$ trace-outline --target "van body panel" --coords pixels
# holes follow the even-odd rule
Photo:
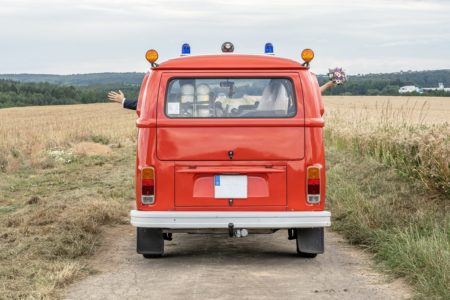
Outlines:
[[[325,199],[325,164],[323,142],[323,103],[316,77],[308,69],[293,61],[261,56],[254,59],[248,56],[232,55],[234,59],[218,55],[199,58],[182,58],[163,63],[144,79],[139,99],[140,116],[136,123],[139,131],[137,145],[136,172],[136,201],[138,210],[147,211],[323,211]],[[289,118],[210,119],[184,119],[170,118],[165,115],[165,95],[170,78],[181,77],[259,77],[286,77],[291,79],[294,85],[297,107],[296,116]],[[249,181],[248,199],[234,199],[232,207],[225,199],[216,199],[212,197],[212,179],[215,174],[237,174],[248,175]],[[321,203],[312,205],[306,202],[306,168],[310,165],[321,165]],[[144,206],[141,202],[141,169],[147,166],[155,167],[155,204]],[[262,172],[271,167],[282,172]],[[266,60],[270,61],[270,67],[264,68],[262,62]],[[229,158],[228,153],[233,150],[233,159]],[[215,60],[222,60],[216,64],[210,64]]]
[[[229,127],[223,128],[211,127],[202,128],[196,127],[173,127],[169,128],[157,128],[157,155],[159,159],[172,161],[189,160],[221,161],[236,160],[244,161],[253,160],[298,160],[303,158],[304,154],[304,138],[299,138],[303,135],[304,127]],[[229,151],[233,151],[232,157],[229,156]]]
[[[144,76],[137,104],[136,193],[136,209],[130,212],[130,223],[137,228],[137,251],[146,258],[164,255],[164,240],[172,238],[172,233],[221,233],[233,237],[244,237],[248,234],[272,233],[280,229],[287,230],[289,239],[297,239],[297,253],[303,257],[312,257],[323,252],[323,228],[331,225],[331,214],[325,210],[325,158],[323,128],[324,105],[316,76],[311,73],[307,64],[270,55],[252,55],[225,54],[215,55],[187,56],[152,65],[152,70]]]
[[[245,206],[286,206],[286,166],[221,166],[193,167],[177,166],[175,169],[175,203],[177,208],[183,206],[188,207],[203,206],[207,207],[230,206],[236,207]],[[219,199],[214,197],[214,177],[221,175],[239,175],[247,177],[247,198],[243,199],[232,199],[231,206],[228,199]]]
[[[292,60],[275,56],[261,55],[224,54],[220,55],[199,55],[187,57],[181,57],[169,60],[160,64],[160,65],[152,70],[156,71],[171,70],[179,71],[183,70],[191,73],[197,71],[212,70],[210,71],[225,70],[239,71],[246,70],[270,70],[275,72],[282,70],[288,71],[297,70],[308,70],[308,68],[297,61]]]

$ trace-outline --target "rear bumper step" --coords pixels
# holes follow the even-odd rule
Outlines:
[[[259,228],[278,229],[301,228],[327,227],[331,225],[330,219],[331,215],[328,211],[276,212],[258,212],[252,211],[248,212],[240,211],[239,212],[221,211],[208,212],[202,211],[142,211],[132,210],[130,214],[131,216],[131,224],[137,227],[175,229],[221,228],[227,228],[231,222],[235,228]]]

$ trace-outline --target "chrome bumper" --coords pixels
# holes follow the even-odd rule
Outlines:
[[[130,214],[131,216],[131,225],[138,227],[176,229],[227,228],[231,222],[235,228],[244,228],[248,229],[253,228],[276,229],[302,228],[327,227],[331,225],[331,214],[327,211],[309,211],[295,212],[289,211],[273,212],[251,211],[247,212],[239,211],[213,211],[142,211],[132,210]]]

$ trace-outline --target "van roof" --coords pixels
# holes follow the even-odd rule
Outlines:
[[[282,58],[269,55],[252,55],[230,54],[221,54],[219,55],[210,55],[186,56],[168,60],[162,63],[158,67],[152,68],[155,70],[197,70],[240,69],[262,69],[266,70],[271,69],[283,70],[302,69],[309,69],[298,62],[290,59]]]

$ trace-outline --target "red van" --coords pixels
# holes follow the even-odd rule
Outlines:
[[[303,257],[314,257],[324,251],[324,227],[330,226],[330,213],[324,210],[325,200],[325,166],[323,136],[323,119],[324,107],[317,79],[307,66],[314,53],[307,48],[302,54],[305,63],[269,55],[241,55],[232,53],[198,56],[184,56],[156,65],[157,51],[147,51],[147,58],[152,64],[152,72],[145,76],[140,92],[137,109],[138,117],[137,123],[138,132],[136,171],[136,210],[131,210],[131,224],[137,227],[137,252],[147,258],[162,256],[164,251],[164,240],[170,240],[173,233],[223,233],[233,237],[242,237],[256,233],[272,233],[282,229],[287,230],[289,239],[297,239],[297,254]],[[223,52],[232,52],[232,43],[225,43],[222,47]],[[182,45],[185,52],[188,46]]]

